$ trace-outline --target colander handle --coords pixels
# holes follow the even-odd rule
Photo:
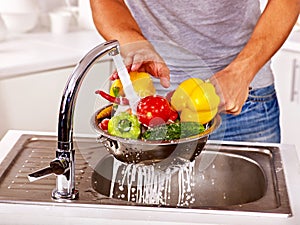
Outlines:
[[[103,143],[109,140],[108,138],[102,135],[98,136],[100,137],[96,137],[98,138],[96,139],[98,143]]]
[[[120,152],[120,143],[119,145],[118,141],[110,139],[110,138],[103,135],[101,135],[97,138],[97,142],[100,143],[102,143],[105,147],[109,153],[115,156]]]

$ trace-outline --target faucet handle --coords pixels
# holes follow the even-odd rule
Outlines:
[[[28,178],[30,182],[32,182],[53,174],[59,175],[63,174],[68,170],[69,166],[69,162],[63,157],[61,158],[57,158],[52,161],[51,161],[49,166],[34,172],[30,174],[28,174]]]

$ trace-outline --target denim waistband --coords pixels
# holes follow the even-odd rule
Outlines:
[[[248,100],[255,101],[266,101],[274,98],[275,97],[276,97],[275,85],[273,84],[263,88],[255,89],[249,91]]]

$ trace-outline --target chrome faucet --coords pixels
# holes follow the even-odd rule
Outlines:
[[[65,200],[73,200],[78,198],[79,194],[75,187],[75,150],[73,147],[73,117],[77,95],[83,80],[89,70],[96,61],[107,54],[112,56],[120,54],[119,45],[118,41],[114,40],[100,44],[87,53],[80,61],[75,68],[66,85],[61,101],[58,123],[58,137],[57,143],[56,158],[52,161],[48,167],[35,172],[28,175],[29,180],[33,181],[52,174],[57,174],[56,187],[52,193],[52,198],[58,200],[64,201]]]

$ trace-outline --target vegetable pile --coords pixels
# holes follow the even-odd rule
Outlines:
[[[205,124],[211,121],[215,116],[217,112],[220,99],[216,93],[213,85],[209,82],[205,82],[198,78],[191,78],[184,81],[173,91],[169,93],[166,97],[155,95],[155,90],[150,75],[146,73],[130,72],[130,76],[134,89],[141,98],[137,105],[137,110],[136,115],[133,115],[128,105],[128,101],[124,95],[122,84],[119,79],[114,80],[110,88],[109,93],[99,90],[95,92],[113,104],[101,110],[97,115],[97,120],[99,128],[107,132],[111,135],[131,139],[154,140],[164,141],[162,140],[174,140],[197,135],[201,133],[205,130]]]

